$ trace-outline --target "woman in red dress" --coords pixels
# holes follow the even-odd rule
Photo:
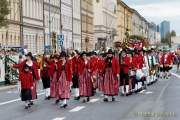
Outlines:
[[[89,56],[86,52],[83,52],[80,57],[81,57],[79,61],[78,67],[79,81],[79,88],[80,96],[83,97],[83,102],[89,102],[90,98],[93,94],[93,85],[91,71]]]
[[[37,98],[36,85],[35,80],[40,80],[40,77],[38,73],[37,64],[32,61],[33,58],[32,53],[29,52],[26,56],[26,60],[24,61],[19,64],[13,65],[10,67],[19,69],[19,79],[21,83],[21,100],[24,101],[25,101],[25,109],[27,109],[33,105],[32,99],[33,100]]]
[[[57,77],[57,67],[58,57],[60,56],[57,55],[52,56],[50,58],[49,65],[49,69],[50,83],[50,94],[51,98],[56,98],[57,96],[57,80],[58,82]],[[58,104],[59,102],[59,100],[56,100],[55,104]]]
[[[107,54],[107,58],[105,60],[105,69],[104,84],[104,96],[105,94],[104,102],[108,102],[108,96],[111,96],[112,97],[112,101],[115,101],[115,97],[113,96],[117,96],[119,91],[119,75],[120,71],[119,64],[117,58],[112,54],[114,54],[112,50],[110,49],[109,49]]]
[[[63,102],[61,106],[61,108],[66,108],[67,106],[67,99],[71,98],[70,97],[70,84],[72,80],[72,70],[71,63],[68,59],[67,61],[67,54],[65,52],[61,52],[60,59],[57,64],[58,71],[57,74],[58,81],[57,90],[57,96],[59,100],[63,100]]]
[[[97,86],[100,92],[103,92],[104,90],[104,84],[103,86],[104,80],[104,70],[105,66],[104,57],[103,59],[104,54],[100,55],[102,56],[99,56],[97,64]]]

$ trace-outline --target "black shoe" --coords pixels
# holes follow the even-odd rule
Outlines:
[[[80,96],[76,97],[75,96],[74,100],[80,100]]]
[[[115,100],[114,96],[113,98],[112,96],[112,102],[116,101]]]
[[[31,101],[28,105],[32,106],[33,105],[34,105],[33,101]]]
[[[26,105],[24,109],[29,109],[29,105],[27,107]]]
[[[67,108],[68,105],[66,104],[62,105],[61,104],[60,108]]]
[[[87,100],[83,99],[83,103],[86,103],[86,101]]]
[[[59,100],[56,100],[55,102],[56,106],[59,102]]]
[[[90,100],[89,96],[87,99],[87,102],[91,101]]]
[[[49,96],[48,95],[47,100],[50,100],[52,98]]]
[[[108,102],[108,98],[104,98],[103,102],[104,100],[104,102]]]

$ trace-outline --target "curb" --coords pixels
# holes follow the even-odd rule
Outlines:
[[[0,87],[0,92],[3,91],[4,91],[16,88],[19,86],[17,85],[12,85],[10,86],[4,86]]]

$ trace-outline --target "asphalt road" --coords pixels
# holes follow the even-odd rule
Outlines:
[[[103,97],[99,94],[92,98],[89,103],[83,103],[80,101],[69,100],[69,105],[67,109],[62,109],[58,106],[54,104],[55,100],[45,101],[43,91],[39,90],[39,95],[38,99],[35,104],[32,108],[28,110],[24,110],[24,103],[20,101],[19,96],[17,89],[6,91],[0,92],[0,120],[180,120],[180,81],[180,77],[177,73],[175,77],[174,74],[170,79],[166,80],[160,80],[156,83],[151,86],[149,86],[147,90],[137,94],[130,96],[126,97],[118,96],[116,102],[112,102],[106,103],[103,102]]]

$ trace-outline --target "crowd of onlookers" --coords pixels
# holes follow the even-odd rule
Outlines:
[[[13,48],[7,49],[1,49],[0,47],[0,56],[11,55],[18,55],[19,53],[18,49]]]

